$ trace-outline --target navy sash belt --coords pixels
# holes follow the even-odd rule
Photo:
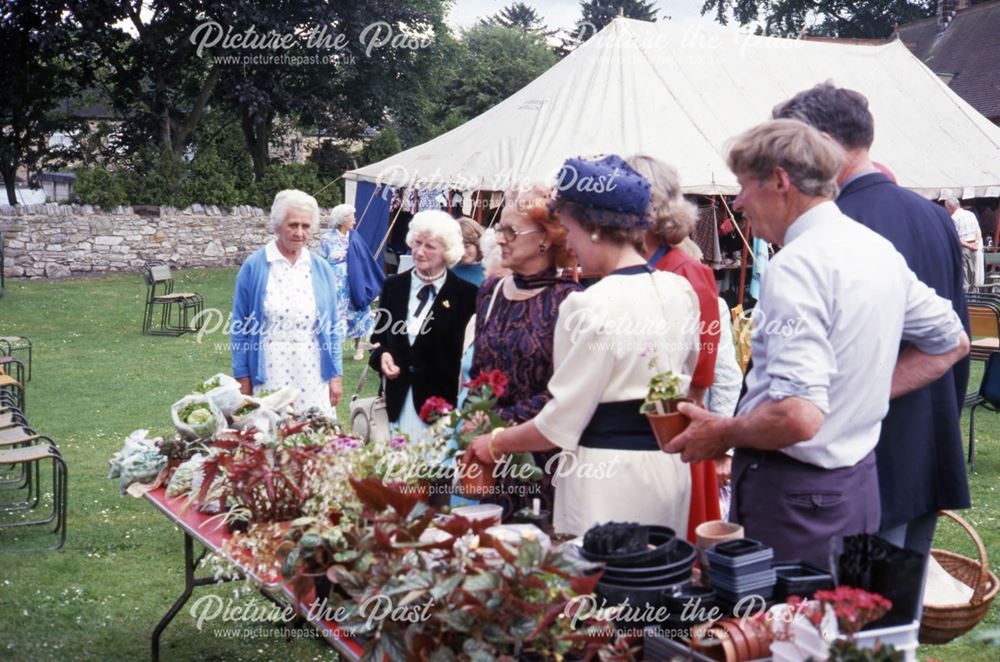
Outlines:
[[[583,447],[630,451],[660,451],[647,417],[639,412],[643,399],[632,400],[599,404],[586,428],[581,435],[579,446]]]

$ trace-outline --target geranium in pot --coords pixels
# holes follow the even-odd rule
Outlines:
[[[659,372],[657,359],[655,355],[647,365],[656,373],[650,378],[648,392],[640,410],[649,420],[659,445],[663,448],[672,438],[685,430],[690,421],[687,416],[677,411],[677,406],[682,402],[694,402],[681,392],[681,377],[668,370]]]
[[[498,400],[505,392],[508,379],[501,370],[483,370],[475,379],[463,384],[469,391],[461,408],[455,410],[442,398],[429,398],[421,408],[420,416],[427,424],[444,426],[439,432],[453,437],[456,443],[456,466],[463,495],[472,498],[483,498],[494,493],[497,476],[506,473],[520,480],[535,481],[542,479],[542,471],[535,463],[532,454],[527,452],[510,454],[504,458],[502,465],[484,463],[467,453],[471,440],[475,437],[506,426],[506,422],[498,416],[495,410]]]

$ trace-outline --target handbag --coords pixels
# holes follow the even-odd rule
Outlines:
[[[367,443],[389,441],[390,430],[384,394],[384,376],[382,382],[382,394],[363,398],[359,397],[360,392],[364,386],[370,366],[366,364],[363,369],[357,386],[350,402],[350,412],[351,434],[362,439]]]

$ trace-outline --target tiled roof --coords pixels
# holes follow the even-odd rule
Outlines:
[[[935,73],[951,75],[950,88],[985,116],[995,122],[1000,122],[1000,0],[973,6],[958,13],[942,36],[937,36],[937,18],[931,18],[898,27],[896,33],[906,46]]]

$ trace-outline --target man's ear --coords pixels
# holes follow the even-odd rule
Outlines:
[[[777,192],[782,193],[788,193],[793,186],[789,174],[782,167],[778,166],[775,170],[774,174],[775,178]]]

